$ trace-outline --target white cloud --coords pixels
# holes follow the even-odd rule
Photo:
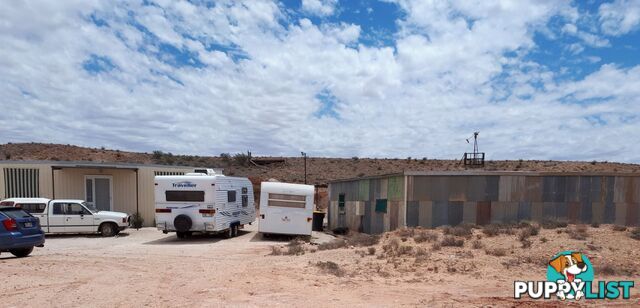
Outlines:
[[[326,16],[333,15],[335,11],[338,0],[302,0],[302,10],[307,13],[314,15],[321,16]]]
[[[625,34],[629,32],[637,30],[640,25],[640,1],[615,0],[614,2],[602,4],[599,8],[599,16],[602,31],[607,34],[617,36]]]
[[[458,158],[468,148],[464,138],[476,129],[481,131],[481,148],[493,158],[543,158],[640,161],[640,144],[625,142],[638,129],[640,69],[607,64],[583,79],[562,81],[563,74],[526,59],[526,55],[537,48],[532,36],[546,28],[551,17],[561,15],[575,23],[575,8],[562,1],[489,1],[450,3],[419,1],[399,1],[404,17],[390,47],[373,47],[360,44],[361,26],[347,23],[314,24],[311,20],[292,18],[275,2],[223,1],[211,7],[172,1],[157,3],[162,9],[131,2],[117,4],[97,1],[18,3],[0,11],[0,108],[0,141],[42,141],[151,151],[156,149],[180,153],[213,154],[251,150],[256,154],[296,155],[301,149],[313,155]],[[105,72],[89,73],[82,68],[93,54],[110,60],[115,69]],[[337,99],[334,109],[340,116],[316,116],[322,105],[318,93],[328,93]],[[177,65],[173,54],[162,51],[168,46],[206,65]],[[607,122],[605,130],[591,119],[601,115]]]

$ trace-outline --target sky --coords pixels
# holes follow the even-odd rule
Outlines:
[[[640,1],[483,0],[473,1],[391,0],[184,1],[164,0],[129,1],[91,0],[43,1],[14,1],[0,9],[0,142],[45,142],[149,152],[156,150],[180,154],[205,155],[251,151],[254,155],[297,156],[302,150],[310,156],[354,157],[439,158],[457,159],[473,148],[464,140],[479,130],[479,148],[491,159],[601,160],[640,163]]]

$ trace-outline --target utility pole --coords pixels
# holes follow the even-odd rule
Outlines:
[[[301,154],[304,160],[304,183],[307,184],[307,162],[306,164],[307,158],[307,154],[305,152],[301,152]]]

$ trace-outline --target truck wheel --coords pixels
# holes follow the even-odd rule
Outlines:
[[[115,235],[116,233],[116,228],[113,223],[103,223],[100,228],[100,232],[103,237],[111,237]]]
[[[29,255],[33,250],[33,247],[29,247],[31,248],[26,248],[10,250],[10,253],[19,258],[25,257]]]

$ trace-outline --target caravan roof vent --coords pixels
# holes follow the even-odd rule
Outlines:
[[[216,173],[214,169],[206,168],[197,168],[199,169],[194,169],[194,173],[208,175],[218,175],[218,173]]]

